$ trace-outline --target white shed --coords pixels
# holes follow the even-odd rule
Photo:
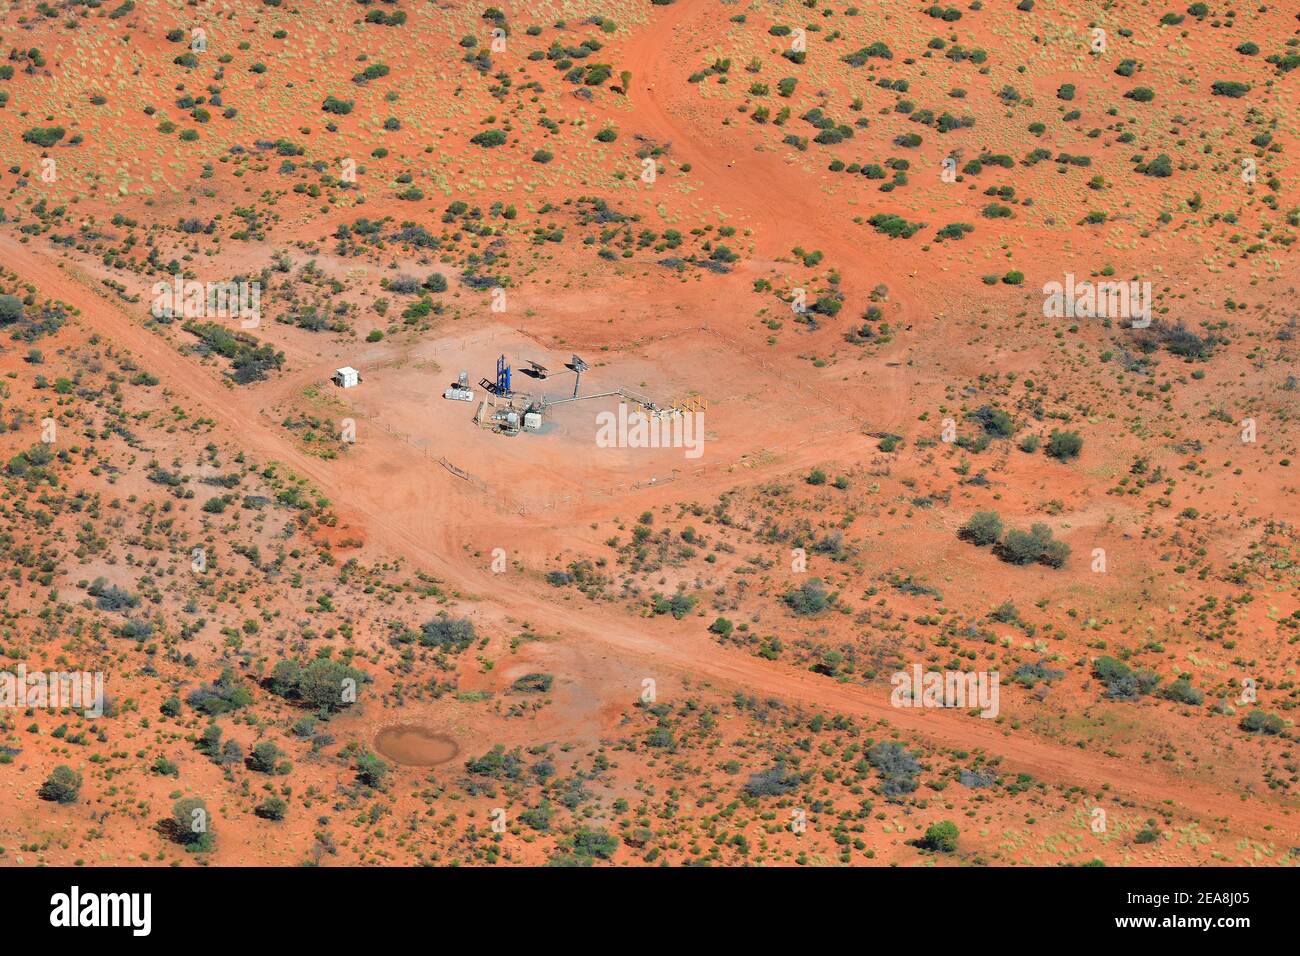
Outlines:
[[[333,383],[344,388],[349,388],[357,386],[360,381],[360,376],[358,371],[351,367],[343,367],[336,370],[332,378]]]

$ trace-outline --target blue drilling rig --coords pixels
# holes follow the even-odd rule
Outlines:
[[[495,393],[500,396],[507,396],[511,394],[511,366],[507,364],[505,355],[503,353],[497,360],[496,374]]]

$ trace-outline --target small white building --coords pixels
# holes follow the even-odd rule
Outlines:
[[[336,370],[332,378],[333,383],[343,388],[349,388],[357,386],[361,379],[358,371],[350,366],[340,368]]]
[[[540,430],[542,422],[542,416],[536,412],[527,412],[523,417],[523,428],[534,431]]]

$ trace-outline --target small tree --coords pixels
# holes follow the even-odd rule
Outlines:
[[[70,804],[77,801],[82,783],[82,775],[66,765],[60,765],[55,767],[38,792],[42,799],[63,804]]]
[[[257,816],[268,820],[279,821],[283,819],[288,806],[285,800],[274,796],[270,796],[256,807],[254,812]]]
[[[782,599],[797,616],[812,616],[820,613],[827,608],[834,599],[832,595],[828,594],[821,579],[813,578],[803,584],[800,588],[794,589],[784,595]]]
[[[1166,698],[1185,705],[1198,706],[1204,703],[1204,693],[1192,685],[1188,679],[1180,677],[1162,691]]]
[[[1243,96],[1251,90],[1251,85],[1235,81],[1227,81],[1221,80],[1213,82],[1210,90],[1216,95],[1224,96],[1232,98],[1239,98]]]
[[[318,657],[303,669],[298,685],[298,692],[302,699],[315,707],[324,715],[342,710],[354,703],[356,698],[354,692],[366,678],[362,672],[339,661]]]
[[[996,512],[988,511],[974,513],[959,532],[960,536],[979,546],[984,546],[994,544],[1000,539],[1003,529],[1002,519]]]
[[[255,746],[249,758],[249,768],[257,772],[269,774],[274,774],[287,771],[281,769],[281,760],[284,756],[283,752],[274,742],[264,741]],[[288,762],[284,761],[287,768]]]
[[[184,846],[189,852],[204,852],[212,849],[215,838],[211,825],[210,814],[203,799],[196,797],[178,799],[173,806],[171,818],[167,821],[173,839]]]
[[[226,741],[222,747],[219,762],[221,765],[233,767],[243,763],[245,758],[243,746],[237,741],[232,739]]]
[[[35,127],[23,132],[22,141],[46,148],[53,146],[66,135],[63,127]]]
[[[0,295],[0,325],[12,324],[22,318],[23,312],[23,304],[21,299],[12,295]]]
[[[505,144],[508,138],[504,130],[497,129],[489,129],[481,132],[470,138],[470,142],[476,145],[486,148],[490,148]]]
[[[575,831],[571,839],[572,852],[576,855],[582,857],[593,857],[606,860],[611,859],[618,846],[618,839],[603,829],[582,827]]]
[[[353,101],[340,99],[331,95],[326,97],[322,104],[321,108],[323,111],[337,115],[348,115],[352,110],[354,105]]]
[[[1285,725],[1281,718],[1261,710],[1253,710],[1241,720],[1240,727],[1248,732],[1256,734],[1277,735],[1284,731]]]
[[[1083,446],[1083,441],[1080,435],[1074,431],[1060,431],[1054,430],[1050,435],[1047,447],[1047,454],[1062,461],[1067,461],[1078,456]]]
[[[995,437],[1004,438],[1012,436],[1016,430],[1015,422],[1006,410],[990,405],[984,405],[968,416],[979,424],[987,434]]]
[[[1053,568],[1059,568],[1063,566],[1068,558],[1071,551],[1070,546],[1063,541],[1052,539],[1044,544],[1040,561]]]
[[[477,637],[471,620],[452,618],[444,613],[422,625],[420,640],[421,644],[454,653],[462,652],[470,646]]]
[[[196,746],[204,754],[215,761],[220,759],[222,736],[222,731],[219,725],[212,723],[205,728]]]
[[[942,821],[931,825],[927,830],[924,839],[924,843],[926,847],[936,852],[950,853],[956,851],[959,832],[957,826],[950,821]]]
[[[1070,553],[1070,547],[1064,542],[1054,540],[1051,529],[1043,523],[1034,523],[1028,532],[1015,529],[1008,532],[996,549],[998,556],[1003,560],[1014,564],[1026,565],[1041,562],[1053,567],[1059,568],[1064,564]]]
[[[375,754],[365,750],[357,757],[356,764],[359,779],[367,785],[373,788],[379,788],[382,784],[389,769],[388,765]]]

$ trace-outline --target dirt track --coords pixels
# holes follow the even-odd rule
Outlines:
[[[672,102],[665,92],[679,87],[683,61],[669,57],[674,45],[698,33],[694,21],[719,14],[716,8],[685,2],[654,10],[657,20],[628,50],[627,57],[633,80],[629,92],[637,131],[666,147],[677,160],[690,163],[694,174],[705,183],[702,193],[713,204],[736,212],[742,224],[753,226],[757,257],[788,255],[794,246],[825,251],[829,261],[844,270],[844,288],[861,292],[881,281],[889,283],[892,299],[902,304],[901,320],[907,322],[923,314],[907,285],[917,277],[917,260],[909,253],[895,251],[882,241],[872,242],[867,250],[862,236],[852,236],[854,227],[844,206],[831,203],[815,187],[791,188],[798,180],[781,154],[756,147],[750,130],[726,131],[699,129],[682,116],[690,106]],[[879,210],[868,207],[861,211],[864,216]]]

